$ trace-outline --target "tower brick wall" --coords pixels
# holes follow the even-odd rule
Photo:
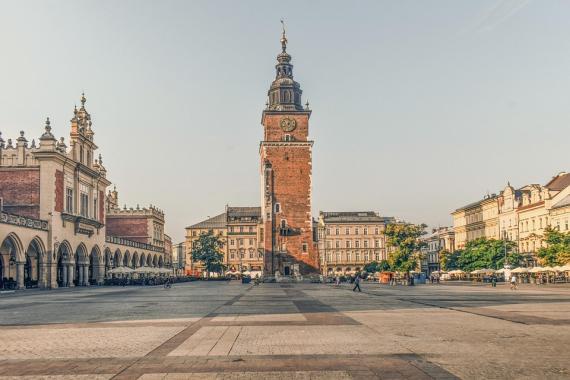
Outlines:
[[[143,243],[148,243],[148,237],[149,235],[147,218],[141,217],[118,218],[114,218],[107,215],[106,222],[106,227],[107,235],[119,237]]]

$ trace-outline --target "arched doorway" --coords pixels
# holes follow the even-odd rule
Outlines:
[[[139,264],[139,259],[138,252],[134,252],[133,255],[132,264],[131,268],[136,269]]]
[[[57,261],[56,272],[56,281],[58,287],[68,287],[72,280],[73,273],[69,271],[69,262],[71,257],[72,251],[66,240],[60,244],[58,248],[56,257]]]
[[[17,287],[24,288],[24,281],[23,277],[19,282],[18,269],[18,260],[21,256],[21,245],[17,236],[13,234],[9,234],[4,240],[0,246],[0,262],[1,275],[0,279],[2,288],[9,289],[16,289]],[[23,273],[21,273],[22,277]]]
[[[157,267],[158,265],[158,260],[156,255],[154,255],[153,260],[153,267]]]
[[[26,252],[26,258],[24,270],[24,281],[26,288],[33,288],[38,287],[40,278],[40,259],[42,254],[42,250],[37,240],[35,239],[30,242],[30,243]]]
[[[86,275],[86,266],[87,268],[89,263],[88,259],[87,250],[84,244],[82,242],[76,250],[74,257],[74,276],[73,283],[77,286],[84,286],[88,283],[88,278]]]
[[[121,253],[119,249],[118,249],[115,251],[114,258],[112,265],[114,269],[115,268],[121,266],[121,257],[122,259]]]
[[[140,260],[140,266],[145,266],[146,264],[146,259],[144,251],[141,255]]]
[[[158,267],[162,268],[163,266],[163,258],[161,255],[158,260]]]
[[[87,278],[88,284],[93,285],[97,285],[100,279],[101,263],[101,257],[100,252],[98,246],[94,246],[91,251],[89,258],[89,262],[87,274]]]
[[[122,266],[125,267],[130,267],[131,261],[131,256],[129,251],[126,251],[123,258]]]
[[[147,257],[147,266],[151,267],[152,265],[152,256],[149,254]]]

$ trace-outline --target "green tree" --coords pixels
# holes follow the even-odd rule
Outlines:
[[[570,262],[570,233],[564,233],[550,227],[546,227],[544,234],[544,240],[547,245],[546,247],[542,247],[538,250],[537,255],[540,259],[542,265],[564,265]]]
[[[447,271],[458,269],[458,258],[462,251],[458,250],[453,252],[446,250],[442,250],[439,254],[439,259],[442,270]]]
[[[418,252],[426,244],[419,239],[425,232],[426,224],[421,224],[417,225],[400,223],[401,224],[391,224],[387,225],[385,232],[387,246],[394,249],[389,253],[388,262],[392,269],[401,272],[408,272],[416,269],[418,262]]]
[[[210,272],[219,273],[223,272],[224,266],[222,263],[223,259],[223,255],[221,251],[223,247],[223,242],[220,238],[220,235],[216,236],[211,232],[201,234],[196,241],[194,241],[192,249],[192,260],[195,262],[199,261],[203,263],[207,273],[207,278],[210,278]]]
[[[390,270],[390,265],[387,260],[382,260],[381,262],[373,261],[369,263],[364,266],[364,270],[369,273],[373,273]]]
[[[488,239],[483,237],[468,242],[463,250],[458,251],[454,253],[456,262],[454,263],[456,267],[467,272],[483,268],[498,269],[502,268],[505,264],[505,248],[507,255],[507,260],[510,265],[519,265],[522,256],[514,251],[516,244],[511,241],[504,241],[492,239]]]

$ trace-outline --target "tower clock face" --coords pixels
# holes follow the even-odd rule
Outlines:
[[[281,118],[280,125],[283,131],[288,132],[292,132],[296,127],[296,122],[294,119],[287,117],[286,117],[282,119]]]

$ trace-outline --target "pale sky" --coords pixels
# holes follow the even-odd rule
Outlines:
[[[313,153],[313,216],[320,211],[374,210],[386,215],[433,226],[451,224],[450,212],[491,192],[499,192],[509,180],[514,186],[545,182],[559,171],[569,171],[570,111],[570,2],[565,0],[391,1],[74,1],[0,1],[0,129],[4,139],[17,137],[21,129],[29,140],[41,136],[46,115],[52,119],[53,132],[68,139],[73,107],[85,90],[94,131],[110,180],[118,187],[121,206],[156,205],[166,211],[166,231],[176,243],[183,240],[184,227],[224,211],[225,204],[247,206],[260,204],[258,144],[262,137],[261,116],[279,50],[280,18],[285,18],[295,75],[312,107],[310,133],[315,143]]]

